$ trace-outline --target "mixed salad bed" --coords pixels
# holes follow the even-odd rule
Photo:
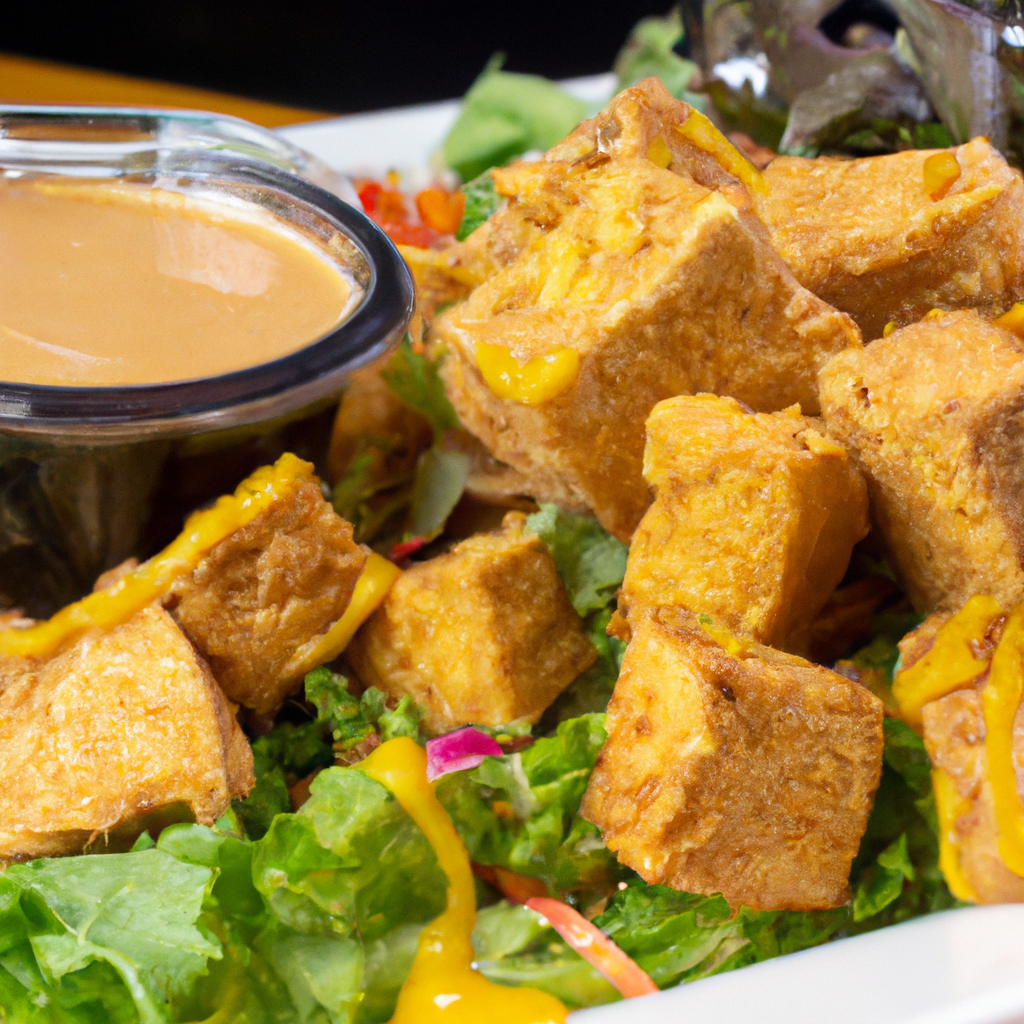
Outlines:
[[[392,707],[374,687],[355,698],[335,665],[307,674],[304,692],[253,745],[256,788],[211,827],[176,823],[153,837],[145,831],[129,852],[106,853],[100,839],[88,855],[14,863],[0,874],[0,1020],[23,1022],[318,1022],[366,1024],[389,1020],[423,926],[444,909],[446,880],[424,835],[384,787],[358,770],[358,760],[381,742],[404,735],[425,743],[418,708],[407,698]],[[621,993],[526,901],[553,897],[578,910],[664,988],[957,905],[942,877],[928,756],[918,735],[895,717],[886,719],[883,777],[851,876],[852,904],[825,912],[731,910],[724,899],[648,885],[605,848],[598,829],[576,813],[605,736],[603,717],[626,645],[605,633],[626,566],[626,548],[591,519],[542,504],[526,521],[550,554],[599,656],[532,729],[519,723],[485,731],[494,752],[444,776],[436,790],[474,862],[479,913],[473,940],[479,971],[497,983],[542,988],[572,1009],[612,1001]],[[672,93],[716,119],[755,162],[771,151],[861,154],[955,143],[983,133],[1017,160],[1024,34],[1008,4],[972,9],[947,0],[895,0],[892,9],[861,5],[862,20],[844,13],[846,46],[825,36],[834,6],[750,2],[694,5],[638,24],[615,64],[620,87],[657,74]],[[591,111],[552,83],[503,71],[496,59],[467,93],[461,117],[441,146],[444,163],[466,183],[459,191],[433,186],[409,201],[395,182],[361,182],[363,207],[401,244],[427,249],[450,236],[464,238],[498,206],[489,168],[558,141]],[[378,450],[356,451],[333,489],[334,508],[355,525],[357,539],[400,561],[440,551],[470,468],[470,456],[443,443],[459,423],[431,361],[407,338],[382,375],[395,396],[430,422],[435,442],[415,465],[398,471]],[[836,669],[870,687],[890,706],[898,640],[919,622],[892,584],[887,599],[871,605]],[[885,565],[862,557],[851,566],[846,591],[892,577]]]

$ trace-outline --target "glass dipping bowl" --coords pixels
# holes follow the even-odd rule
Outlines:
[[[0,175],[102,179],[182,193],[231,206],[254,204],[284,222],[356,282],[362,293],[340,325],[297,351],[267,363],[216,376],[147,385],[79,387],[0,382],[0,608],[19,608],[32,617],[45,616],[91,589],[97,575],[131,556],[146,557],[176,535],[186,513],[233,487],[253,469],[290,449],[323,469],[336,402],[350,372],[382,356],[403,335],[412,313],[414,289],[407,267],[383,231],[340,197],[355,198],[348,181],[274,134],[237,119],[197,113],[138,109],[0,105]]]

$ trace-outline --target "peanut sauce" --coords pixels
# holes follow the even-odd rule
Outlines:
[[[258,207],[234,206],[167,190],[113,182],[36,178],[0,180],[0,380],[33,384],[90,386],[151,384],[206,377],[262,364],[296,351],[335,328],[349,313],[359,290],[343,272],[283,222]]]

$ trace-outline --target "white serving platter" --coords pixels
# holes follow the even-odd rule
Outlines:
[[[945,912],[770,961],[640,999],[571,1014],[571,1024],[869,1024],[1024,1024],[1024,904]],[[433,155],[458,113],[458,100],[337,118],[284,128],[279,133],[336,169],[352,175],[379,175],[395,169],[412,181],[429,179]],[[597,109],[613,92],[614,76],[603,75],[563,82],[564,87]]]

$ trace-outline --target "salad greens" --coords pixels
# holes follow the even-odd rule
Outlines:
[[[462,111],[443,143],[442,152],[446,164],[468,181],[490,169],[530,150],[548,149],[563,138],[586,114],[585,104],[543,77],[501,71],[504,56],[499,54],[492,58],[464,97]]]

